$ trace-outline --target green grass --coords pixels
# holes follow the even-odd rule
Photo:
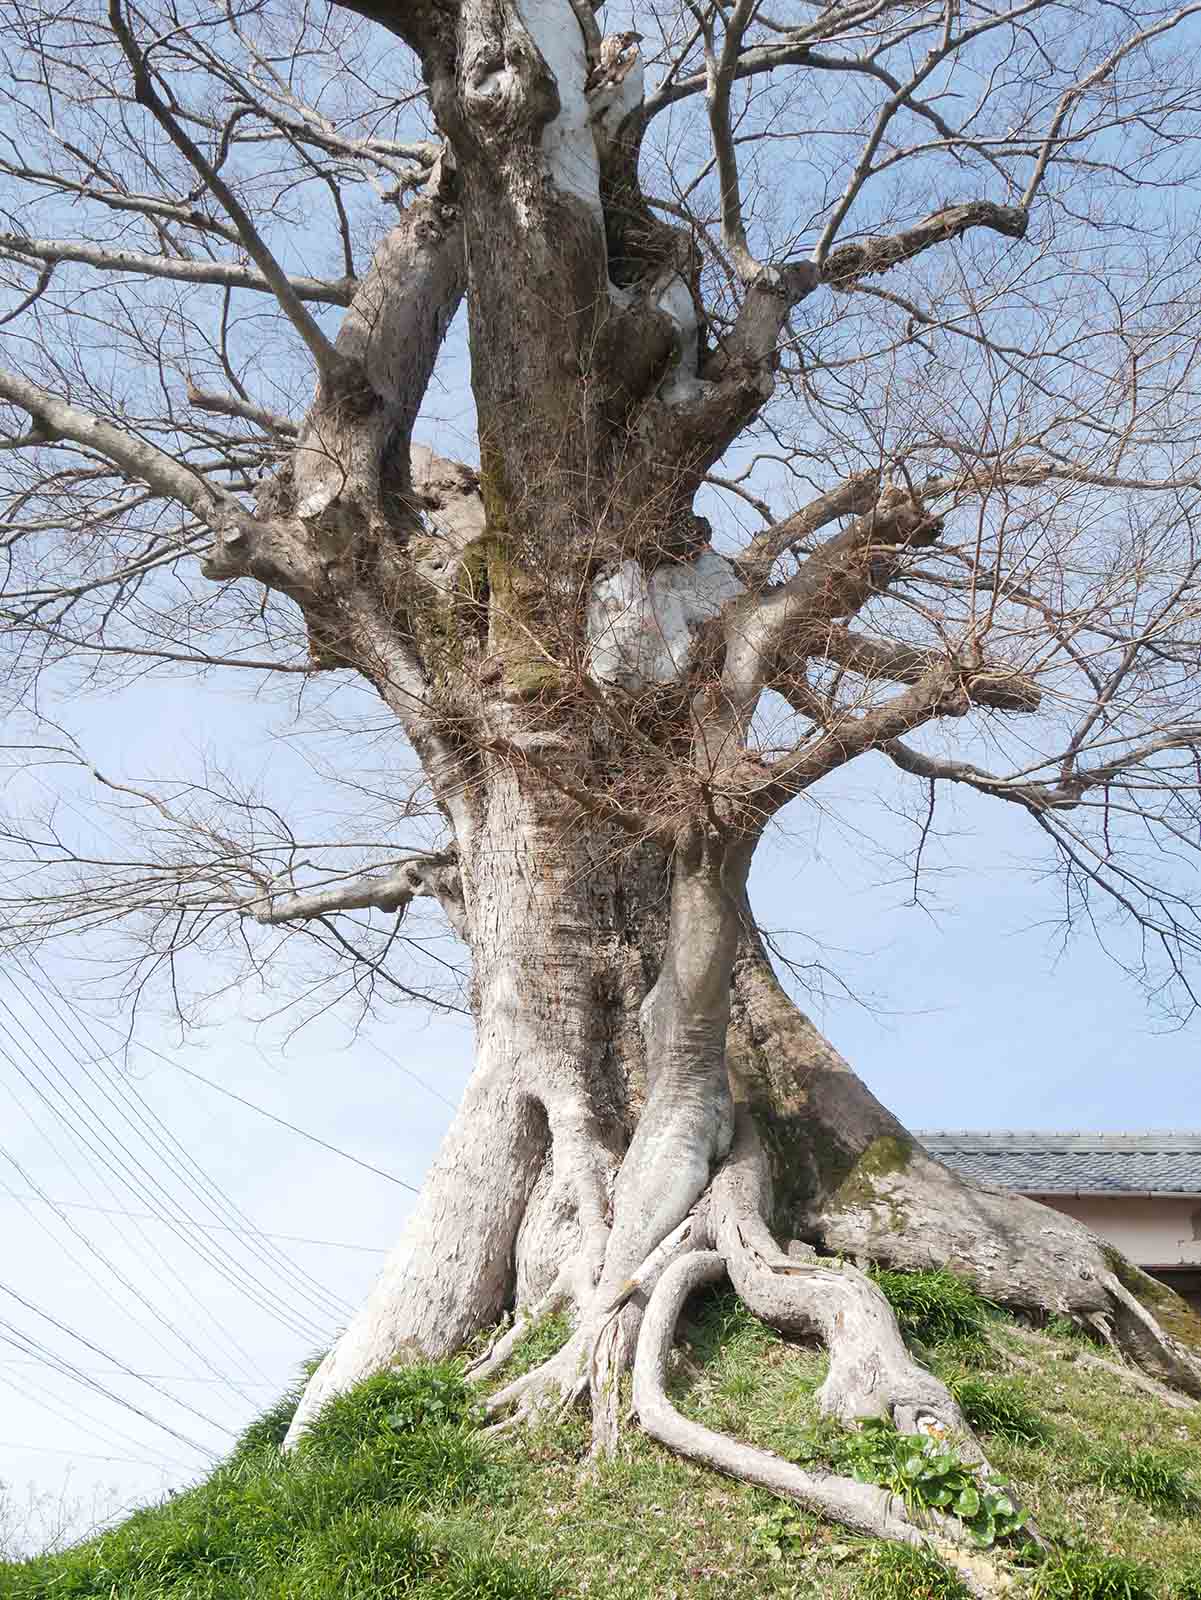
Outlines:
[[[1034,1575],[1030,1591],[1031,1600],[1155,1600],[1159,1592],[1153,1570],[1149,1566],[1116,1557],[1077,1552],[1070,1552],[1045,1562]]]
[[[932,1554],[902,1546],[882,1546],[871,1550],[864,1560],[857,1588],[865,1600],[969,1600],[969,1592],[963,1583],[945,1564]]]
[[[967,1282],[946,1270],[907,1273],[889,1270],[876,1270],[871,1276],[889,1300],[905,1337],[925,1345],[936,1345],[954,1340],[975,1342],[980,1340],[990,1319],[996,1315],[996,1309]]]
[[[555,1354],[570,1337],[571,1327],[567,1314],[560,1312],[551,1312],[532,1325],[519,1341],[505,1364],[505,1379],[509,1381],[532,1370]]]
[[[1089,1467],[1095,1481],[1103,1488],[1127,1495],[1166,1514],[1185,1514],[1199,1509],[1198,1500],[1189,1471],[1189,1463],[1177,1453],[1155,1448],[1132,1449],[1122,1444],[1104,1444],[1089,1454]]]
[[[965,1417],[975,1432],[1017,1443],[1039,1444],[1049,1439],[1049,1430],[1027,1398],[1021,1385],[1011,1380],[988,1380],[973,1376],[950,1378],[949,1386]]]
[[[467,1596],[491,1596],[498,1600],[548,1600],[554,1589],[546,1575],[444,1535],[446,1516],[486,1493],[498,1470],[478,1437],[479,1405],[454,1366],[420,1366],[378,1376],[327,1405],[298,1451],[284,1458],[276,1447],[290,1412],[285,1398],[242,1435],[228,1461],[197,1487],[136,1514],[98,1538],[57,1556],[0,1566],[0,1596],[5,1600],[186,1600],[345,1600],[420,1592],[426,1600],[466,1600]]]
[[[292,1404],[287,1398],[245,1433],[227,1462],[201,1485],[136,1514],[88,1544],[42,1560],[0,1566],[1,1600],[553,1600],[959,1600],[959,1577],[929,1555],[860,1540],[748,1485],[735,1484],[669,1455],[628,1424],[615,1460],[590,1461],[587,1424],[578,1414],[493,1437],[481,1433],[477,1401],[454,1365],[399,1369],[330,1404],[302,1449],[285,1458],[275,1448]],[[943,1337],[933,1336],[930,1282],[892,1292],[924,1307],[908,1333],[974,1419],[995,1469],[1058,1549],[1051,1559],[1025,1563],[1016,1541],[1001,1542],[988,1555],[1013,1575],[1012,1600],[1201,1600],[1201,1525],[1169,1487],[1191,1489],[1187,1477],[1150,1473],[1201,1458],[1201,1410],[1172,1411],[1103,1370],[1078,1363],[1067,1340],[1021,1338],[975,1297],[937,1288]],[[668,1380],[676,1405],[700,1421],[804,1463],[848,1462],[856,1437],[819,1416],[816,1395],[827,1369],[822,1351],[781,1337],[749,1315],[729,1290],[696,1297]],[[566,1330],[558,1323],[534,1328],[513,1361],[521,1366],[554,1349]],[[988,1368],[964,1357],[965,1310],[987,1351]],[[1160,1483],[1150,1501],[1137,1488]]]

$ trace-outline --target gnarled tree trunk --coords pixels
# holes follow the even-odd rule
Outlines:
[[[1059,854],[1075,896],[1108,892],[1179,972],[1201,948],[1192,907],[1144,868],[1145,827],[1171,863],[1195,832],[1198,765],[1193,321],[1162,289],[1181,274],[1175,239],[1131,270],[1139,214],[1058,211],[1062,329],[1040,302],[1053,279],[1027,228],[1053,166],[1153,194],[1179,178],[1179,122],[1196,103],[1143,64],[1194,8],[1127,5],[1085,30],[1060,6],[810,7],[794,29],[747,0],[685,8],[663,25],[659,85],[646,97],[638,32],[602,39],[590,0],[335,0],[395,35],[418,59],[439,142],[412,148],[388,200],[414,193],[359,280],[342,208],[347,277],[333,286],[287,273],[246,207],[261,185],[228,175],[262,80],[264,135],[395,173],[406,145],[345,138],[258,54],[226,127],[185,103],[204,56],[227,97],[223,42],[246,43],[231,13],[204,46],[110,0],[106,36],[153,136],[196,177],[203,204],[118,183],[100,202],[150,219],[163,253],[151,257],[5,234],[4,250],[45,270],[12,318],[35,307],[65,260],[268,292],[317,373],[315,399],[301,423],[270,415],[229,365],[225,315],[199,369],[223,368],[237,394],[188,389],[188,405],[274,434],[271,456],[209,458],[208,435],[96,416],[26,374],[0,371],[0,399],[31,418],[4,452],[72,451],[119,486],[89,521],[98,544],[138,526],[145,497],[185,509],[185,544],[161,546],[156,504],[146,551],[81,563],[79,587],[34,583],[16,600],[28,631],[71,625],[84,592],[107,639],[109,593],[139,616],[145,571],[175,569],[198,527],[211,534],[203,575],[268,587],[301,610],[314,670],[351,669],[374,688],[415,751],[447,833],[445,850],[350,879],[283,855],[282,884],[253,854],[155,799],[159,817],[205,840],[206,871],[175,861],[171,891],[146,903],[206,921],[213,903],[272,925],[435,897],[470,950],[477,1026],[476,1071],[404,1236],[366,1304],[313,1377],[292,1426],[293,1440],[326,1398],[411,1351],[448,1355],[505,1313],[569,1306],[575,1334],[553,1361],[493,1396],[498,1408],[591,1389],[603,1443],[613,1441],[617,1380],[636,1354],[643,1416],[662,1436],[737,1470],[731,1451],[680,1433],[662,1392],[663,1351],[687,1286],[725,1274],[760,1315],[831,1346],[822,1404],[838,1417],[965,1433],[953,1397],[907,1353],[884,1296],[854,1261],[953,1266],[1005,1305],[1085,1317],[1156,1375],[1201,1394],[1201,1322],[1073,1221],[959,1178],[928,1157],[780,990],[755,933],[745,888],[754,852],[775,814],[860,755],[876,752],[929,788],[954,784],[1024,809]],[[760,260],[770,232],[742,205],[736,96],[784,69],[801,76],[782,107],[812,105],[802,75],[846,73],[846,125],[811,134],[813,186],[779,236],[815,235],[803,258]],[[786,344],[793,367],[796,482],[831,471],[807,505],[780,519],[737,481],[766,526],[720,553],[696,498],[712,471],[774,398]],[[465,301],[479,464],[446,461],[412,440],[445,332]],[[684,199],[715,178],[698,211],[642,193],[639,153],[656,114],[696,98],[707,148]],[[7,553],[55,526],[53,469],[30,490],[18,472]],[[1005,751],[1010,719],[1034,716],[996,772],[934,754],[928,731],[977,718],[965,749]],[[892,208],[943,183],[941,163],[994,198],[963,197],[893,229]],[[874,278],[958,250],[956,264],[929,284],[878,292]],[[1131,497],[1113,553],[1095,538],[1101,496]],[[83,156],[72,204],[108,181],[100,154]],[[994,71],[1010,56],[1046,76],[1036,93]],[[332,298],[347,314],[332,339],[307,302]],[[752,1471],[787,1492],[820,1493],[760,1460]],[[177,334],[147,343],[156,393]],[[1129,127],[1145,142],[1129,169],[1113,152]],[[53,353],[33,371],[57,385],[74,371]],[[35,193],[53,175],[3,161]],[[800,327],[808,301],[826,305],[810,341]],[[114,868],[142,905],[138,867]],[[953,331],[966,371],[938,353]],[[870,1497],[841,1495],[861,1524]],[[500,1370],[509,1339],[478,1370]]]

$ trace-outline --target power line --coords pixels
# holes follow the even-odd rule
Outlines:
[[[0,1318],[0,1328],[8,1329],[8,1333],[0,1333],[0,1339],[27,1354],[41,1355],[45,1364],[61,1374],[72,1378],[165,1432],[191,1449],[196,1450],[213,1460],[217,1459],[215,1452],[184,1435],[129,1400],[113,1392],[41,1343],[23,1334],[20,1329],[5,1319]],[[175,1404],[183,1404],[169,1396]]]
[[[70,1411],[64,1410],[57,1402],[65,1398],[45,1384],[26,1376],[24,1380],[25,1385],[32,1385],[33,1393],[6,1373],[0,1370],[0,1381],[24,1400],[34,1403],[39,1407],[39,1417],[49,1413],[70,1424],[72,1428],[108,1446],[114,1442],[140,1449],[154,1447],[84,1410],[74,1400],[70,1401]],[[162,1456],[161,1465],[166,1469],[178,1469],[183,1463]],[[46,1363],[30,1360],[26,1364],[44,1367]],[[0,1368],[10,1363],[6,1360],[0,1360]],[[96,1423],[96,1427],[88,1427],[88,1422]]]
[[[146,1384],[172,1403],[180,1406],[208,1425],[227,1433],[234,1431],[214,1419],[199,1411],[188,1403],[178,1399],[159,1387],[155,1380],[141,1376],[111,1353],[23,1296],[9,1285],[0,1280],[0,1291],[17,1301],[22,1307],[48,1322],[55,1328],[116,1367],[124,1374]],[[87,1376],[82,1369],[75,1368],[64,1358],[53,1352],[48,1352],[53,1359],[72,1370],[73,1375]],[[15,1333],[26,1343],[40,1345],[40,1341],[22,1333],[11,1324],[4,1322],[5,1326]],[[194,1445],[194,1441],[184,1439],[190,1445]],[[185,1437],[177,1434],[178,1439]],[[129,1405],[128,1401],[120,1402]],[[93,1387],[101,1387],[92,1383]]]
[[[96,1460],[131,1464],[148,1465],[162,1470],[166,1470],[162,1463],[141,1458],[134,1458],[112,1455],[104,1455],[78,1451],[64,1447],[55,1447],[4,1440],[0,1440],[0,1448],[43,1453],[52,1453],[68,1455],[82,1459]]]
[[[420,1194],[419,1188],[339,1148],[248,1100],[222,1085],[177,1062],[161,1057],[172,1067],[280,1125],[335,1154],[415,1194]]]
[[[29,1033],[4,999],[0,996],[0,1010],[12,1019],[80,1103],[84,1111],[110,1141],[110,1154],[124,1170],[123,1181],[161,1214],[184,1243],[189,1243],[189,1236],[179,1228],[189,1222],[181,1203],[91,1105],[37,1038]],[[326,1330],[309,1321],[307,1313],[288,1307],[262,1287],[242,1264],[231,1257],[210,1251],[207,1243],[192,1234],[190,1244],[217,1272],[258,1305],[302,1337],[323,1339]],[[38,1076],[53,1087],[55,1093],[69,1108],[70,1102],[63,1090],[52,1084],[45,1071],[34,1062],[27,1051],[0,1022],[0,1032],[19,1048]],[[55,1114],[65,1120],[18,1066],[18,1072]],[[182,1214],[174,1217],[170,1209],[164,1210],[164,1203]],[[111,1161],[102,1156],[111,1171]]]
[[[10,1191],[8,1198],[41,1202],[56,1208],[62,1207],[86,1210],[106,1215],[115,1215],[141,1220],[162,1223],[163,1219],[151,1213],[134,1211],[123,1208],[105,1207],[84,1202],[59,1200],[40,1194],[23,1196]],[[259,1230],[262,1237],[373,1254],[387,1254],[387,1247],[369,1247],[342,1241],[333,1241]],[[186,1225],[209,1231],[241,1231],[228,1225],[190,1221]]]
[[[120,1197],[120,1183],[137,1193],[135,1186],[119,1172],[103,1151],[98,1151],[89,1136],[77,1130],[66,1116],[43,1093],[0,1044],[0,1058],[6,1059],[64,1130],[83,1155],[85,1165],[91,1166],[102,1185],[113,1198]],[[174,1268],[167,1257],[157,1252],[151,1269],[159,1273],[165,1272],[175,1280],[184,1296],[192,1301],[201,1315],[209,1319],[220,1337],[228,1342],[235,1352],[235,1357],[249,1374],[255,1370],[255,1363]],[[155,1315],[181,1343],[208,1369],[220,1376],[220,1370],[210,1359],[175,1323],[156,1310]],[[64,1158],[53,1138],[43,1129],[28,1108],[23,1106],[25,1112],[59,1159]],[[139,1224],[135,1224],[147,1249],[153,1248]],[[137,1296],[143,1303],[153,1307],[147,1297],[138,1290]],[[31,1059],[17,1041],[13,1041],[27,1060]],[[11,1037],[0,1023],[0,1035]],[[68,1219],[60,1217],[65,1226],[71,1226]],[[266,1375],[258,1368],[260,1376]]]
[[[246,1247],[285,1283],[317,1309],[322,1316],[343,1317],[352,1309],[265,1237],[226,1191],[200,1166],[127,1078],[108,1064],[108,1053],[76,1005],[72,1003],[34,955],[31,959],[42,977],[66,1008],[66,1022],[77,1042],[82,1031],[96,1052],[93,1064],[110,1080],[124,1101],[132,1105],[140,1122],[152,1130],[155,1143],[165,1148],[169,1164],[176,1167],[180,1161],[193,1173],[219,1209],[198,1191],[185,1170],[180,1173],[186,1186],[218,1221],[222,1214],[246,1227],[231,1230],[245,1234]],[[124,1117],[133,1124],[127,1110]]]
[[[362,1037],[359,1042],[365,1043],[390,1065],[404,1073],[454,1112],[457,1108],[454,1103],[412,1069],[398,1061],[370,1038]]]
[[[415,1194],[421,1193],[419,1188],[311,1133],[175,1060],[149,1045],[139,1041],[138,1047],[163,1062],[168,1066],[184,1074],[307,1140],[372,1173]],[[119,1032],[113,1024],[99,1018],[97,1020],[114,1032]],[[65,999],[60,989],[59,997]],[[45,974],[45,968],[38,968]]]
[[[167,1167],[210,1214],[219,1221],[223,1213],[231,1219],[249,1225],[244,1240],[246,1249],[269,1271],[277,1273],[290,1295],[298,1293],[322,1318],[343,1316],[351,1309],[272,1244],[262,1243],[250,1220],[195,1161],[129,1082],[106,1063],[108,1053],[85,1022],[75,1016],[76,1010],[35,957],[39,972],[66,1008],[65,1021],[84,1054],[80,1063],[85,1073],[134,1132]],[[90,1065],[110,1083],[124,1104],[118,1105],[108,1087],[89,1070]],[[86,1045],[80,1038],[80,1027],[97,1054],[89,1064]],[[64,1048],[71,1049],[50,1023],[46,1023],[52,1035]],[[310,1313],[289,1306],[292,1316],[307,1321]],[[208,1194],[202,1193],[186,1168],[190,1168]],[[254,1278],[256,1290],[267,1292],[265,1286]],[[320,1336],[324,1329],[311,1329]]]
[[[136,1377],[161,1381],[215,1384],[226,1381],[220,1378],[200,1377],[189,1374],[159,1373],[137,1373]],[[0,1357],[0,1368],[11,1366],[41,1366],[45,1364],[33,1359]],[[79,1371],[94,1375],[120,1375],[120,1369],[112,1368],[79,1369]],[[268,1380],[256,1380],[252,1387],[269,1388],[276,1392],[281,1389],[281,1384]]]
[[[205,1357],[204,1353],[192,1344],[146,1294],[141,1291],[91,1239],[57,1208],[32,1177],[10,1153],[0,1148],[0,1153],[35,1190],[36,1194],[27,1198],[6,1189],[6,1194],[20,1203],[35,1224],[42,1228],[114,1305],[126,1315],[131,1315],[128,1306],[123,1305],[87,1262],[81,1260],[30,1211],[30,1202],[35,1199],[49,1204],[64,1227],[85,1246],[89,1253],[97,1258],[129,1293],[149,1311],[157,1322],[195,1354],[213,1373],[218,1373],[217,1367]],[[220,1381],[241,1395],[240,1390],[233,1380],[219,1374],[211,1381]],[[161,1349],[170,1349],[152,1330],[145,1329]],[[132,1318],[136,1326],[144,1326],[136,1318]]]

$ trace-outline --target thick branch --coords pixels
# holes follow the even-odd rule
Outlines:
[[[830,523],[846,515],[863,516],[871,511],[880,491],[880,473],[871,470],[854,475],[780,522],[758,534],[745,549],[733,558],[733,563],[749,587],[760,586],[768,580],[774,562],[786,551],[799,544]]]
[[[846,288],[863,277],[885,272],[936,245],[960,237],[972,228],[982,227],[1015,239],[1024,239],[1028,224],[1028,211],[1023,207],[1002,206],[986,200],[978,200],[945,208],[926,217],[912,227],[892,236],[844,245],[831,252],[821,265],[821,282],[835,288]]]
[[[234,498],[199,476],[156,447],[56,397],[20,375],[0,369],[0,398],[27,412],[36,424],[29,443],[44,444],[63,438],[90,448],[132,478],[148,483],[157,493],[184,504],[209,526],[218,527],[249,519]]]
[[[719,182],[723,245],[743,282],[751,283],[762,268],[748,248],[743,216],[736,148],[730,118],[730,97],[744,36],[757,8],[757,0],[739,0],[727,19],[720,58],[715,54],[710,29],[705,24],[706,96]]]
[[[889,489],[872,510],[827,541],[807,560],[796,577],[761,598],[750,594],[728,608],[725,627],[726,653],[717,705],[705,707],[701,736],[710,752],[725,752],[719,765],[728,763],[730,753],[743,743],[761,693],[780,672],[781,652],[788,651],[793,676],[797,665],[793,640],[821,639],[827,624],[840,617],[852,615],[895,576],[903,551],[931,544],[941,532],[941,522],[903,490]],[[911,709],[902,696],[892,709],[907,712]],[[936,698],[944,695],[948,686],[941,682],[935,687]],[[886,737],[899,736],[906,728],[896,725]],[[923,686],[919,698],[929,699]]]
[[[1068,778],[1052,783],[1019,778],[1007,779],[967,763],[935,758],[912,748],[896,737],[883,744],[884,752],[904,771],[927,780],[942,780],[961,783],[982,793],[1015,802],[1034,812],[1070,809],[1078,805],[1088,792],[1106,787],[1155,756],[1173,751],[1196,752],[1201,748],[1201,724],[1185,724],[1127,752],[1119,758],[1088,768],[1074,768]]]
[[[757,264],[735,236],[733,246],[741,274],[749,285],[731,333],[705,367],[702,376],[718,382],[700,407],[693,426],[702,434],[717,433],[708,458],[715,457],[772,395],[780,336],[793,309],[823,284],[836,288],[849,288],[866,275],[884,272],[978,226],[1017,238],[1024,237],[1028,220],[1025,210],[981,200],[944,208],[897,235],[841,247],[827,255],[819,251],[814,258],[776,266]],[[738,205],[736,186],[731,193],[730,206]],[[736,399],[731,404],[731,385]]]
[[[815,631],[798,652],[800,659],[819,656],[869,680],[882,679],[915,685],[948,659],[945,653],[858,634],[840,624],[830,623]],[[962,672],[963,686],[972,704],[1013,712],[1032,712],[1038,710],[1042,698],[1037,684],[1027,676],[1001,668],[981,665]],[[789,664],[782,663],[785,672]]]
[[[283,271],[239,200],[172,114],[154,89],[148,64],[125,19],[121,0],[109,0],[108,19],[133,72],[135,99],[149,111],[178,150],[187,159],[235,224],[242,244],[273,291],[281,307],[312,354],[324,380],[332,384],[351,376],[346,366],[294,290],[287,274]]]
[[[198,410],[251,422],[265,431],[294,439],[299,432],[298,425],[287,418],[280,416],[237,396],[202,390],[189,383],[186,392],[188,403]]]
[[[466,925],[456,858],[452,853],[409,858],[387,873],[366,874],[317,889],[270,895],[244,903],[243,911],[265,926],[322,918],[340,912],[369,909],[402,914],[414,898],[433,897],[445,908],[457,908],[454,915],[447,909],[456,930],[465,936]]]
[[[0,249],[23,258],[49,263],[74,262],[109,272],[163,278],[188,283],[274,292],[276,287],[263,272],[235,263],[143,254],[138,252],[94,246],[83,241],[32,238],[8,233],[0,235]],[[350,305],[355,282],[347,278],[335,281],[289,275],[287,281],[294,298],[342,306]]]

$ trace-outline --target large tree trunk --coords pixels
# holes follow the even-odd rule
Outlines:
[[[452,1354],[509,1308],[539,1303],[552,1293],[579,1304],[593,1288],[605,1262],[613,1187],[644,1085],[637,1013],[655,974],[643,948],[665,892],[662,860],[620,849],[603,829],[580,829],[557,792],[501,767],[492,775],[486,806],[460,856],[465,916],[474,961],[477,1044],[476,1068],[403,1235],[365,1303],[311,1379],[288,1436],[294,1439],[325,1400],[412,1350],[437,1358]]]
[[[478,1059],[474,1076],[404,1235],[369,1298],[311,1382],[292,1428],[295,1437],[325,1398],[413,1350],[444,1357],[510,1310],[516,1319],[554,1304],[571,1307],[581,1326],[579,1345],[555,1368],[555,1382],[566,1387],[622,1298],[643,1303],[654,1276],[638,1269],[691,1210],[728,1144],[726,1072],[750,1119],[755,1146],[731,1172],[763,1170],[742,1190],[743,1239],[761,1225],[760,1255],[778,1238],[806,1240],[820,1252],[906,1268],[948,1266],[973,1278],[988,1298],[1037,1315],[1062,1313],[1093,1320],[1143,1366],[1189,1392],[1201,1393],[1201,1318],[1071,1219],[1012,1194],[984,1189],[928,1157],[779,986],[736,892],[735,919],[704,920],[724,891],[677,862],[671,939],[665,918],[666,866],[650,847],[630,852],[600,828],[580,829],[557,793],[510,772],[492,778],[489,801],[463,862],[464,896],[477,973]],[[847,1384],[831,1395],[831,1409],[850,1415],[931,1401],[891,1337],[883,1340],[898,1378],[881,1399]],[[714,1031],[725,1029],[724,1003],[705,964],[711,961],[732,995],[725,1064]],[[828,1334],[822,1308],[781,1313],[773,1319]],[[754,1273],[735,1261],[734,1282],[756,1304]],[[832,1306],[845,1289],[819,1283],[814,1296]],[[737,960],[717,948],[732,929],[741,939]],[[757,1310],[772,1316],[771,1295],[760,1286]]]

